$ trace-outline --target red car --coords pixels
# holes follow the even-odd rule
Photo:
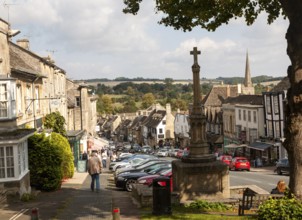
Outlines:
[[[152,185],[153,181],[153,179],[154,179],[161,176],[170,177],[171,179],[172,173],[172,169],[166,169],[168,170],[164,170],[158,174],[145,176],[143,177],[141,177],[136,181],[140,184],[148,185],[148,186]]]
[[[222,155],[219,157],[219,161],[220,160],[226,164],[230,167],[231,162],[232,160],[232,156],[228,155]]]
[[[231,162],[230,165],[230,169],[233,170],[245,170],[250,171],[250,163],[247,158],[243,157],[234,157]]]

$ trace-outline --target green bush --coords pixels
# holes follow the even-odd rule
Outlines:
[[[57,147],[58,147],[61,152],[63,161],[62,160],[61,168],[62,172],[62,176],[64,179],[71,178],[73,177],[74,173],[74,158],[71,150],[70,145],[67,139],[58,133],[52,132],[50,136],[49,137],[51,144],[56,146]]]
[[[302,219],[302,205],[301,201],[297,199],[292,195],[286,195],[286,196],[279,199],[270,199],[265,202],[259,206],[259,209],[257,213],[258,215],[258,219],[283,220],[295,220]]]
[[[29,161],[30,177],[31,185],[41,190],[46,191],[52,191],[60,188],[62,179],[62,172],[61,165],[63,161],[62,152],[60,148],[50,142],[49,138],[46,137],[45,134],[35,134],[29,138],[28,143],[29,157]]]
[[[200,211],[225,211],[230,209],[230,207],[222,203],[218,202],[209,202],[202,200],[198,200],[184,206],[186,207],[186,208],[199,210]]]

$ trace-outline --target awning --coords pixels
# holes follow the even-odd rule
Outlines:
[[[243,147],[247,147],[247,145],[243,144],[240,145],[232,143],[233,144],[230,144],[223,147],[226,148],[236,148]]]
[[[110,145],[108,144],[110,143],[106,140],[102,139],[98,139],[94,138],[93,140],[93,144],[91,148],[93,150],[100,150],[106,146]]]
[[[271,147],[275,146],[271,143],[263,142],[254,142],[251,144],[246,146],[246,147],[257,150],[264,151],[270,147]]]

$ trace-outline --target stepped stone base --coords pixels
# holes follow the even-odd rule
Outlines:
[[[229,170],[227,165],[220,161],[216,161],[204,163],[185,163],[179,160],[175,160],[172,162],[173,184],[173,191],[179,193],[179,199],[181,203],[190,200],[206,199],[228,198],[230,197],[229,178]]]

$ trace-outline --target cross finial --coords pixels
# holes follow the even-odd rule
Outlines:
[[[201,52],[197,50],[197,47],[193,47],[193,51],[190,51],[190,54],[194,56],[194,64],[198,64],[198,58],[197,60],[198,56],[197,58],[198,54],[202,53]]]

